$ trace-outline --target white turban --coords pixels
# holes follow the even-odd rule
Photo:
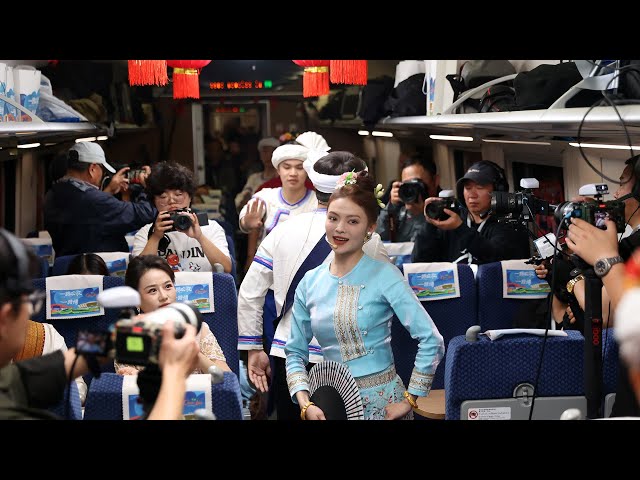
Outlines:
[[[308,149],[301,145],[292,144],[288,144],[277,147],[273,152],[272,157],[272,161],[273,167],[277,169],[280,163],[286,160],[299,160],[304,162],[306,160],[307,156]]]
[[[309,131],[301,134],[295,140],[297,144],[293,144],[283,145],[275,149],[272,156],[272,163],[277,170],[279,164],[283,161],[292,159],[304,161],[308,159],[312,159],[313,163],[322,157],[326,155],[330,148],[324,138],[320,135],[314,132]]]

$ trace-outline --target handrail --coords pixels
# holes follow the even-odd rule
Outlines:
[[[454,113],[457,108],[465,101],[470,98],[474,95],[489,87],[506,81],[513,80],[517,75],[517,73],[497,78],[484,83],[474,88],[467,91],[462,95],[441,114],[450,114]]]
[[[0,94],[0,101],[3,101],[16,108],[22,113],[24,113],[28,115],[33,123],[45,123],[44,121],[32,112],[25,107],[19,103],[3,94]],[[17,122],[21,122],[22,115],[19,114]],[[6,121],[2,123],[7,123]]]

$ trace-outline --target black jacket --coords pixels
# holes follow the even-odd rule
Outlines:
[[[467,226],[467,210],[463,208],[460,214],[463,224],[456,229],[452,230],[442,230],[427,222],[421,230],[416,234],[412,262],[452,262],[456,260],[467,251],[471,253],[475,264],[482,264],[511,259],[520,259],[529,258],[530,252],[528,236],[525,231],[517,230],[512,226],[501,223],[491,214],[487,219],[479,233],[477,229],[478,225]]]
[[[70,179],[55,182],[45,197],[44,216],[44,225],[51,237],[56,256],[70,255],[84,253],[122,251],[128,253],[129,249],[124,235],[154,221],[156,213],[155,207],[150,204],[145,193],[140,193],[134,202],[120,201],[112,195],[92,187],[84,182]]]
[[[6,366],[0,370],[0,420],[13,419],[55,419],[60,417],[44,409],[53,406],[62,400],[67,382],[64,363],[64,354],[59,350],[49,354],[37,357]]]

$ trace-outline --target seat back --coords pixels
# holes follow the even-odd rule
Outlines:
[[[476,278],[478,305],[478,323],[483,331],[494,329],[498,329],[513,328],[515,317],[517,313],[522,307],[524,302],[530,302],[535,303],[535,300],[523,299],[510,299],[503,298],[503,278],[501,261],[492,263],[479,265]]]
[[[222,273],[213,273],[214,304],[215,312],[203,314],[204,320],[208,325],[220,345],[226,358],[226,363],[237,376],[239,375],[238,350],[237,351],[238,339],[238,332],[237,309],[238,304],[237,293],[234,280],[230,274]]]
[[[123,376],[113,373],[104,373],[98,378],[94,378],[89,388],[85,404],[84,420],[123,420],[122,396]],[[213,412],[218,420],[242,420],[242,408],[239,381],[237,376],[230,372],[224,372],[223,382],[211,385]]]
[[[445,350],[449,342],[453,337],[464,334],[469,327],[477,323],[477,296],[473,273],[468,264],[457,264],[460,289],[460,297],[456,298],[421,302],[423,306],[430,315],[444,340]],[[391,328],[392,336],[391,342],[396,370],[407,387],[414,367],[418,343],[409,333],[394,315]],[[443,358],[438,367],[432,385],[433,389],[444,389],[444,377],[446,358]]]
[[[489,407],[498,407],[503,418],[528,418],[529,408],[520,408],[502,400],[525,403],[522,399],[514,399],[515,388],[523,384],[535,385],[542,352],[544,338],[539,336],[522,335],[508,335],[493,341],[483,335],[475,342],[467,341],[464,336],[457,336],[450,341],[446,356],[445,384],[446,398],[446,419],[472,418],[473,408],[463,406],[463,402],[490,399],[494,402],[481,405]],[[547,337],[538,383],[533,418],[559,419],[565,409],[576,406],[586,411],[586,399],[584,395],[583,361],[584,349],[584,339],[578,331],[567,331],[567,337]],[[562,406],[551,405],[547,397],[561,398],[570,397]],[[531,388],[521,394],[532,394]]]
[[[46,317],[46,308],[44,308],[36,315],[32,316],[32,320],[44,323],[50,323],[64,337],[67,347],[75,346],[77,334],[77,330],[83,329],[106,330],[114,323],[118,320],[120,309],[105,309],[104,315],[83,318],[55,319],[48,320]],[[103,277],[103,289],[111,288],[124,285],[124,279],[120,277]],[[35,289],[46,290],[46,278],[33,279],[33,285]]]
[[[51,271],[51,275],[53,276],[66,275],[70,264],[77,255],[65,255],[67,256],[56,257]]]
[[[610,416],[614,401],[617,388],[618,376],[619,354],[619,348],[614,336],[614,328],[610,328],[602,330],[603,344],[602,351],[603,357],[603,361],[602,365],[603,375],[602,393],[604,397],[603,416],[606,418]]]
[[[77,384],[74,380],[70,385],[70,389],[65,388],[63,400],[57,404],[49,408],[48,410],[67,420],[82,420],[82,410],[80,396]],[[67,416],[67,404],[69,396],[69,392],[71,397],[71,403],[69,406],[69,413]]]

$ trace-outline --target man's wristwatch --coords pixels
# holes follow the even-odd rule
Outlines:
[[[610,270],[612,266],[618,263],[623,263],[624,261],[621,256],[614,256],[616,257],[603,258],[596,261],[594,265],[594,271],[597,276],[601,278],[607,274]]]
[[[582,280],[584,280],[584,274],[580,274],[575,277],[569,280],[566,285],[566,290],[567,288],[568,293],[572,293],[576,283],[577,283]]]

